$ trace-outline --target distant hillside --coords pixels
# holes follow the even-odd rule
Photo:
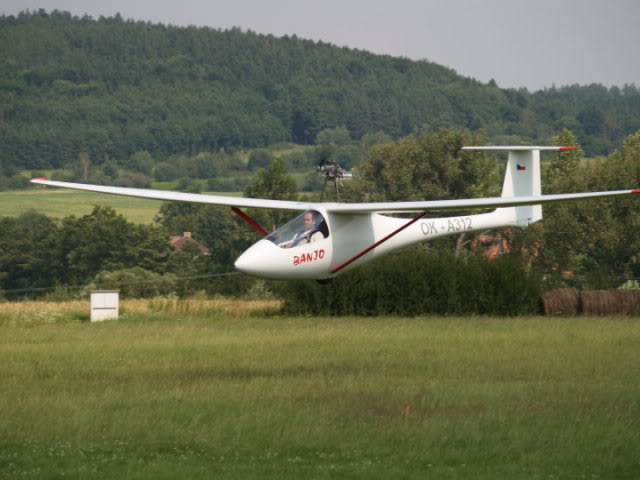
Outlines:
[[[233,29],[224,31],[207,28],[165,26],[124,20],[120,16],[96,19],[57,12],[41,11],[0,18],[0,159],[5,170],[14,167],[33,169],[56,168],[85,151],[93,163],[125,158],[144,149],[160,160],[172,154],[244,147],[258,147],[281,141],[312,143],[320,129],[344,126],[355,139],[369,132],[383,131],[394,137],[446,127],[483,129],[492,140],[546,142],[566,127],[575,132],[589,154],[607,153],[625,136],[640,129],[640,93],[635,86],[608,89],[599,85],[566,87],[530,93],[526,90],[500,89],[494,83],[484,84],[433,63],[383,56],[287,36],[281,38]]]

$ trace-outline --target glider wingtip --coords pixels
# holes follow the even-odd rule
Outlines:
[[[634,194],[640,194],[640,189],[635,189],[631,190],[631,193]]]
[[[30,183],[39,183],[39,181],[47,181],[48,179],[47,177],[41,176],[42,177],[37,177],[30,180]]]
[[[576,146],[562,146],[558,148],[560,149],[558,150],[563,151],[572,150],[576,150],[579,148]]]

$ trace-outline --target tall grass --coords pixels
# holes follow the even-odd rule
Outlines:
[[[168,315],[178,315],[184,318],[223,315],[232,318],[241,318],[257,314],[274,314],[280,311],[281,305],[280,300],[247,300],[221,297],[212,299],[189,299],[185,300],[165,298],[149,299],[125,299],[120,301],[120,308],[121,318],[126,320],[129,316],[140,316],[161,314]],[[34,301],[30,302],[8,302],[0,303],[0,326],[28,326],[60,324],[82,321],[88,321],[90,317],[90,299],[59,302]]]
[[[244,317],[257,314],[275,314],[280,311],[282,302],[278,300],[249,300],[219,297],[211,299],[173,299],[161,298],[149,300],[138,299],[126,300],[123,304],[125,311],[140,314],[161,312],[170,315],[178,315],[182,317],[199,317],[220,314],[235,318]]]
[[[627,319],[599,319],[432,317],[404,318],[328,318],[233,315],[191,306],[185,315],[168,311],[187,307],[168,303],[150,313],[137,313],[133,304],[127,306],[129,321],[92,324],[78,321],[23,327],[15,324],[0,326],[0,477],[177,478],[536,478],[637,478],[640,473],[640,322]]]

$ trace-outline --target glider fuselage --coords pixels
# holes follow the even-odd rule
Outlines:
[[[324,211],[319,207],[317,210],[327,224],[329,233],[326,237],[314,242],[307,242],[292,246],[282,247],[268,237],[260,240],[242,254],[235,262],[235,266],[238,270],[258,277],[280,279],[325,279],[330,278],[391,251],[417,243],[444,236],[514,225],[507,212],[513,209],[498,209],[494,212],[483,214],[436,218],[419,215],[412,218],[394,218],[376,213],[356,214],[337,214]]]

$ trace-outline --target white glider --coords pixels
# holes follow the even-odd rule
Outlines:
[[[447,235],[503,227],[524,227],[542,219],[542,204],[546,203],[617,196],[640,193],[638,189],[599,192],[541,195],[540,172],[540,150],[568,150],[576,147],[505,146],[501,147],[464,147],[465,150],[502,150],[510,152],[501,197],[429,201],[354,203],[304,202],[234,197],[83,184],[53,181],[40,177],[30,181],[35,184],[166,201],[179,201],[227,206],[265,236],[244,252],[235,262],[235,267],[242,272],[265,278],[286,279],[328,279],[391,251],[416,243]],[[270,234],[244,213],[240,208],[258,208],[299,211],[304,212]],[[428,212],[467,209],[496,209],[489,213],[439,218],[427,218]],[[417,216],[410,220],[390,217],[382,214],[418,211]]]

